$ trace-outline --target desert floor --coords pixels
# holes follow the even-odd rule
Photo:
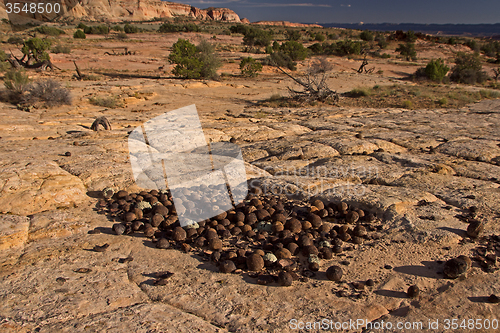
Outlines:
[[[364,332],[448,331],[446,325],[456,319],[459,326],[456,332],[471,332],[471,320],[498,326],[500,305],[487,302],[491,294],[500,295],[500,271],[484,272],[476,259],[464,278],[446,279],[442,274],[445,261],[463,254],[477,259],[477,248],[483,247],[489,255],[500,255],[500,242],[481,238],[474,241],[467,236],[465,218],[471,216],[485,223],[484,237],[500,233],[500,100],[487,100],[458,109],[363,108],[324,106],[269,108],[258,104],[275,94],[285,95],[292,81],[268,68],[254,80],[239,77],[238,59],[245,54],[237,51],[221,52],[226,61],[220,72],[226,73],[220,82],[172,79],[166,58],[169,47],[180,37],[200,41],[200,35],[137,35],[126,41],[98,38],[72,42],[73,53],[52,55],[53,63],[62,70],[29,73],[35,78],[54,78],[72,90],[73,105],[48,109],[40,107],[27,112],[0,102],[0,332],[290,332],[301,322],[345,322],[363,320],[387,323],[385,327]],[[95,210],[99,191],[106,187],[136,191],[128,158],[127,133],[154,116],[195,103],[206,135],[211,142],[228,141],[233,137],[244,153],[248,178],[261,177],[266,184],[289,184],[308,193],[330,203],[343,201],[376,214],[382,226],[379,239],[368,241],[320,263],[320,271],[305,282],[295,281],[292,286],[260,285],[249,274],[223,274],[200,254],[158,249],[145,236],[115,236],[110,230],[114,222]],[[358,87],[416,84],[404,79],[418,67],[375,58],[371,64],[384,74],[356,74],[360,59],[330,58],[334,66],[328,83],[340,93]],[[437,57],[449,58],[460,47],[446,46],[425,49],[422,45],[420,62]],[[108,108],[92,105],[88,98],[116,96],[125,102],[120,108]],[[344,276],[340,284],[326,279],[325,269],[343,261]],[[90,126],[98,116],[105,116],[112,124],[112,131],[91,131]],[[175,272],[167,285],[154,286],[152,274],[162,271]],[[97,76],[95,81],[75,81],[73,59],[84,73]],[[296,176],[293,171],[327,169],[327,175]],[[376,285],[358,291],[352,283],[373,279]],[[219,36],[217,42],[239,45],[241,37]],[[417,284],[421,294],[412,300],[405,295],[409,286]],[[136,55],[103,55],[126,46]],[[357,326],[342,327],[344,332],[362,332],[364,325]],[[106,252],[92,252],[94,245],[110,244]],[[429,327],[429,322],[438,322],[438,327]],[[101,234],[87,234],[97,228]],[[409,325],[398,330],[397,323]],[[323,331],[316,326],[307,331]]]

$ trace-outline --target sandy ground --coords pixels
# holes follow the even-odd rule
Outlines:
[[[500,101],[487,101],[455,110],[349,109],[330,106],[291,109],[259,107],[257,103],[275,94],[286,95],[290,80],[268,68],[256,79],[238,78],[241,37],[218,36],[216,42],[232,45],[236,52],[222,51],[223,57],[237,61],[225,63],[220,72],[226,74],[221,81],[176,80],[169,73],[172,66],[167,63],[168,49],[179,37],[199,41],[200,35],[136,35],[125,42],[96,37],[86,41],[65,40],[72,45],[73,53],[52,55],[54,64],[62,69],[50,73],[29,72],[35,78],[54,78],[65,83],[73,95],[73,105],[47,109],[42,107],[26,112],[11,104],[0,103],[1,217],[0,330],[8,332],[282,332],[299,331],[390,332],[451,331],[451,324],[458,323],[457,332],[493,332],[500,319],[500,305],[488,302],[490,294],[500,295],[498,263],[500,244],[490,239],[471,240],[466,234],[466,219],[473,217],[487,224],[483,236],[499,235]],[[321,263],[319,273],[301,282],[296,280],[291,287],[258,284],[251,274],[221,274],[204,253],[184,253],[178,250],[158,250],[144,235],[116,236],[111,231],[113,220],[95,210],[100,190],[106,187],[136,191],[128,158],[127,136],[131,130],[156,115],[195,103],[207,137],[211,142],[235,140],[243,152],[249,178],[267,170],[265,181],[273,185],[287,183],[310,190],[324,184],[335,190],[341,185],[364,187],[363,193],[314,192],[327,203],[343,201],[377,215],[380,236],[361,245],[347,243],[343,253]],[[328,83],[340,93],[362,86],[412,84],[403,79],[418,67],[395,60],[372,59],[376,74],[355,74],[361,59],[329,58],[334,67]],[[444,262],[461,254],[477,258],[477,248],[483,246],[495,260],[492,273],[485,272],[477,259],[464,277],[454,280],[443,277]],[[284,176],[282,172],[320,166],[333,170],[348,166],[353,173],[338,177],[303,177],[297,180]],[[430,48],[421,45],[420,64],[438,56],[449,60],[460,47],[447,46]],[[124,100],[123,107],[112,109],[92,105],[88,98],[112,95]],[[343,266],[344,276],[339,284],[326,279],[325,270],[334,263]],[[89,127],[97,116],[107,116],[113,130],[94,132]],[[166,286],[154,286],[154,273],[165,271],[175,272]],[[75,81],[73,60],[85,74],[97,75],[97,81]],[[410,285],[418,285],[421,295],[411,300],[405,293]],[[125,46],[136,55],[103,55]],[[350,322],[363,319],[379,324],[370,330],[365,323],[354,327]],[[374,279],[375,285],[357,289],[354,283]],[[375,176],[358,173],[360,167],[377,169]],[[94,245],[110,244],[106,253],[92,251]],[[87,234],[97,228],[101,234]],[[349,323],[338,329],[335,324]]]

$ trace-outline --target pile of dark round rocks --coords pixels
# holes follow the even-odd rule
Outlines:
[[[374,215],[363,210],[351,207],[345,202],[335,203],[314,199],[309,202],[292,200],[272,195],[263,194],[261,188],[254,188],[245,201],[237,205],[234,209],[220,214],[212,218],[184,228],[180,226],[173,201],[169,191],[161,192],[154,190],[148,192],[130,193],[122,190],[115,193],[110,189],[103,190],[103,197],[97,204],[98,208],[121,222],[113,225],[113,231],[118,235],[127,235],[141,233],[152,240],[158,249],[179,249],[186,252],[195,251],[207,260],[211,260],[222,273],[241,273],[246,270],[261,284],[276,282],[283,286],[290,286],[294,280],[305,281],[319,270],[321,260],[328,260],[365,242],[380,237],[381,223]],[[327,279],[340,282],[343,273],[341,266],[331,266],[326,272]]]

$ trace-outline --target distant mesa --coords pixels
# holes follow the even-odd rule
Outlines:
[[[316,24],[310,24],[294,23],[287,21],[257,21],[259,22],[255,22],[252,24],[259,25],[277,26],[290,27],[315,27],[322,28],[323,26]]]
[[[110,0],[106,1],[98,0],[60,0],[62,11],[60,16],[55,19],[59,20],[68,21],[79,20],[105,22],[134,21],[145,21],[157,18],[170,18],[182,16],[203,20],[209,20],[229,22],[241,22],[239,16],[232,10],[225,8],[214,8],[200,9],[190,5],[158,0]],[[21,12],[22,16],[27,20],[48,21],[55,18],[36,14],[25,14]],[[4,3],[0,1],[0,18],[13,19],[7,13]],[[20,0],[21,3],[26,0]]]

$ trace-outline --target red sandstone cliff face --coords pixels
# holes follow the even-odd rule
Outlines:
[[[158,0],[61,0],[64,13],[60,19],[74,20],[97,21],[106,21],[110,22],[128,20],[132,21],[149,20],[155,18],[167,18],[179,16],[184,16],[204,20],[212,20],[234,22],[240,22],[239,16],[232,10],[225,8],[215,8],[201,9],[188,5],[177,3]],[[0,18],[8,18],[4,5],[1,2],[0,9]],[[25,15],[29,18],[44,20],[52,19],[55,17],[33,17],[33,15]],[[27,0],[19,0],[22,2]]]

